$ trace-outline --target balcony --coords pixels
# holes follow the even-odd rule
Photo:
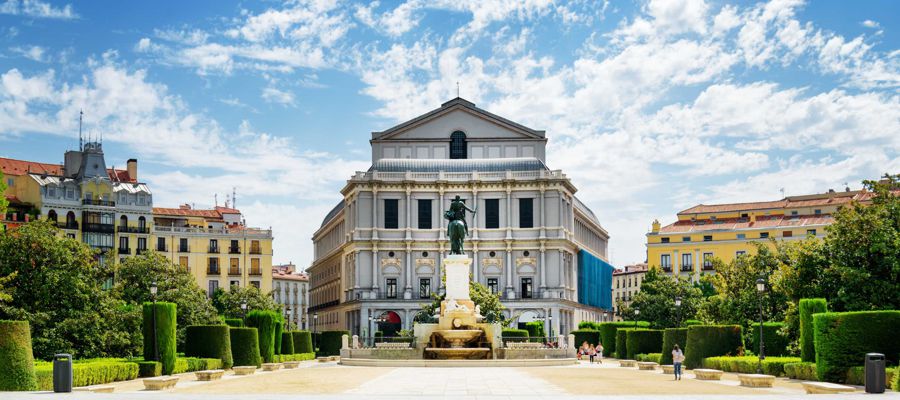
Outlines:
[[[148,252],[148,249],[144,248],[140,248],[136,249],[136,255],[140,255],[144,254]]]
[[[249,254],[255,255],[259,255],[261,254],[261,250],[258,248],[251,248],[249,252]]]
[[[428,182],[440,181],[453,182],[490,181],[530,180],[539,179],[568,179],[564,173],[560,170],[549,171],[545,170],[537,171],[506,171],[476,172],[391,172],[369,171],[359,171],[350,179],[356,181],[374,181],[397,182],[413,181]]]
[[[156,247],[156,251],[161,252],[166,252],[167,250],[165,245],[157,245]]]
[[[218,275],[220,274],[220,270],[218,266],[216,264],[215,266],[211,265],[209,265],[207,271],[207,275]]]
[[[229,254],[240,254],[240,248],[238,247],[229,247]]]
[[[83,199],[82,202],[83,205],[93,205],[97,206],[114,207],[116,203],[113,201],[103,200],[87,199]]]
[[[187,246],[180,246],[179,248],[179,252],[184,253],[188,253],[189,251],[189,247]]]
[[[261,269],[257,267],[258,268],[251,268],[249,272],[249,275],[254,276],[261,276],[262,274]]]
[[[704,263],[702,270],[707,271],[711,271],[715,269],[712,263]]]
[[[664,272],[671,273],[672,271],[672,266],[670,265],[664,265],[661,267]]]
[[[216,246],[212,246],[208,248],[208,253],[213,254],[218,254],[219,252],[219,248]]]
[[[229,268],[228,275],[233,276],[239,276],[241,275],[241,271],[240,268],[236,268],[232,267],[233,268]]]
[[[680,271],[685,272],[692,272],[693,270],[693,265],[691,264],[684,264],[680,266]]]
[[[63,222],[59,222],[57,223],[57,227],[61,229],[66,229],[75,230],[79,229],[79,225],[78,222],[74,222],[69,223]]]
[[[104,233],[113,234],[115,231],[115,226],[112,224],[90,223],[84,223],[82,226],[82,231],[87,232]]]
[[[117,229],[119,233],[130,233],[145,234],[149,234],[151,230],[147,227],[140,227],[122,226],[118,226],[118,228]]]
[[[130,248],[124,248],[120,247],[119,249],[118,247],[118,254],[123,255],[130,255],[131,253]]]
[[[229,235],[245,237],[260,238],[272,238],[272,230],[244,227],[207,228],[185,226],[187,227],[165,226],[153,225],[153,233],[178,234],[218,235]]]

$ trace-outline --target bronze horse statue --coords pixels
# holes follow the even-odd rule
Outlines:
[[[455,254],[460,255],[464,254],[464,250],[463,245],[465,236],[468,234],[467,224],[465,220],[465,212],[468,211],[474,214],[476,210],[468,208],[458,195],[451,201],[450,209],[446,211],[444,217],[449,221],[447,229],[447,234],[451,244],[450,255]]]

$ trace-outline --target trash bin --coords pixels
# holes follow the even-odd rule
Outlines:
[[[53,386],[54,392],[72,392],[73,381],[72,358],[70,354],[55,354],[53,362]]]
[[[865,357],[865,391],[868,393],[884,393],[886,385],[886,376],[885,369],[886,367],[884,354],[876,353],[867,353]]]

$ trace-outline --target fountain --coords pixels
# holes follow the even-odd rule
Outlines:
[[[451,359],[456,360],[489,358],[492,352],[491,343],[487,338],[484,328],[479,326],[482,319],[479,308],[469,298],[469,271],[472,260],[464,255],[453,254],[444,259],[442,264],[446,275],[446,295],[441,304],[437,327],[431,334],[428,347],[424,350],[425,359]]]

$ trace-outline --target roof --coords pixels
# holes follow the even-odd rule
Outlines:
[[[216,210],[210,210],[186,208],[165,208],[153,207],[153,215],[165,216],[188,217],[198,217],[207,218],[222,219],[222,215]]]
[[[781,200],[757,202],[731,203],[706,205],[700,204],[679,212],[678,215],[689,214],[714,213],[788,208],[797,207],[831,206],[836,205],[847,204],[854,200],[859,201],[864,201],[871,198],[870,193],[865,191],[847,191],[843,192],[832,192],[821,194],[787,197]]]
[[[284,280],[303,281],[305,282],[309,280],[308,275],[304,274],[286,274],[278,272],[273,269],[273,274],[272,276],[273,280]]]
[[[375,170],[382,172],[437,172],[441,171],[448,172],[469,172],[473,171],[484,172],[525,171],[550,170],[540,159],[530,157],[522,158],[473,159],[378,159],[368,170]]]
[[[341,211],[345,206],[345,202],[346,201],[342,200],[327,213],[320,226],[320,228],[323,227]]]
[[[545,132],[542,130],[535,130],[504,118],[477,107],[471,102],[459,97],[455,98],[442,104],[440,108],[435,109],[417,117],[380,132],[373,132],[372,135],[373,140],[385,139],[415,126],[437,118],[455,110],[464,110],[482,117],[500,125],[505,126],[526,135],[541,139],[545,138]]]
[[[629,265],[624,267],[621,269],[615,269],[612,275],[626,275],[634,273],[646,273],[648,270],[648,263],[641,263],[639,264]]]
[[[824,214],[820,215],[790,216],[781,215],[767,216],[758,216],[754,222],[747,218],[718,219],[714,221],[704,220],[695,221],[689,220],[681,220],[660,229],[659,234],[690,233],[707,232],[725,230],[760,229],[814,226],[827,225],[833,223],[833,217],[829,214]]]
[[[22,176],[30,173],[35,174],[53,176],[63,176],[63,166],[60,164],[53,164],[30,161],[5,158],[0,157],[0,168],[5,176]],[[121,182],[137,182],[129,175],[127,170],[120,170],[113,168],[107,169],[110,180]]]
[[[598,226],[602,227],[599,220],[590,208],[586,205],[577,197],[573,196],[575,200],[575,207],[589,217],[593,223],[597,224]]]
[[[241,214],[241,212],[237,209],[227,207],[217,206],[216,205],[215,210],[222,214]]]

